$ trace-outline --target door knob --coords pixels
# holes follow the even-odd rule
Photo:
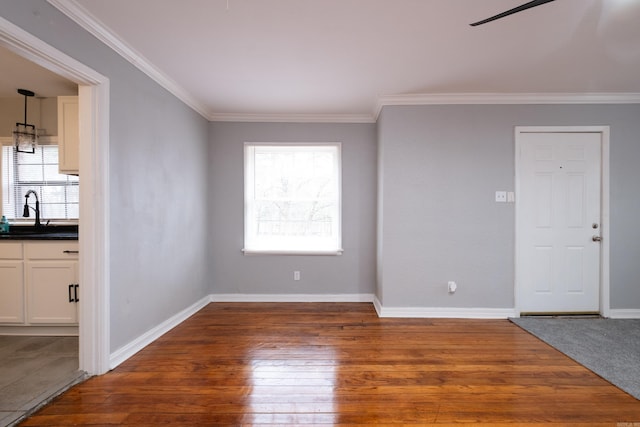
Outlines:
[[[598,242],[602,241],[602,237],[600,236],[595,235],[593,236],[592,237],[592,241],[597,242]]]

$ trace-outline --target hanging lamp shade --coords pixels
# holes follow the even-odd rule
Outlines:
[[[27,123],[27,97],[34,97],[34,92],[24,89],[18,89],[17,92],[24,96],[24,123],[16,123],[16,126],[13,135],[14,144],[17,152],[29,153],[34,154],[37,143],[37,132],[35,126]]]

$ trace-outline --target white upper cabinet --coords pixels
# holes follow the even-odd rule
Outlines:
[[[58,99],[58,135],[59,157],[59,171],[64,174],[79,175],[79,119],[78,96],[60,96]]]

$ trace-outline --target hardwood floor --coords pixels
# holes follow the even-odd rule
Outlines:
[[[278,425],[338,425],[359,424],[450,425],[460,423],[479,425],[572,425],[593,426],[640,425],[640,402],[506,320],[379,319],[370,303],[215,303],[208,306],[109,373],[74,387],[24,422],[22,426],[87,425],[122,425],[149,426],[273,424]]]

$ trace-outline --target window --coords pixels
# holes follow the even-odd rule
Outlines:
[[[316,144],[260,144],[246,143],[245,151],[245,253],[285,253],[338,254],[342,253],[341,242],[341,186],[340,143]]]
[[[25,153],[18,153],[13,146],[2,146],[2,214],[9,219],[15,219],[22,218],[26,191],[33,190],[37,193],[40,204],[41,218],[44,224],[47,220],[58,219],[79,219],[79,179],[75,176],[64,175],[58,173],[58,145],[41,145],[36,147],[35,154]],[[35,207],[35,201],[32,195],[28,201],[30,207]],[[30,218],[34,216],[32,211]]]

